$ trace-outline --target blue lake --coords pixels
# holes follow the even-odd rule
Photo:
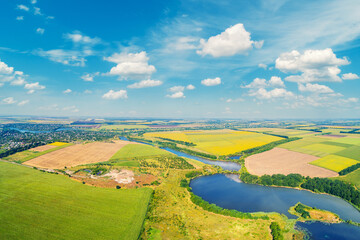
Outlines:
[[[221,207],[229,209],[235,209],[242,212],[276,212],[284,214],[290,218],[296,218],[287,212],[289,208],[299,202],[316,208],[328,210],[337,214],[344,220],[351,220],[356,222],[360,222],[360,212],[347,202],[337,197],[324,194],[316,194],[309,191],[277,187],[270,187],[252,184],[242,183],[235,174],[215,174],[217,175],[203,176],[192,180],[190,186],[195,194],[201,197],[208,202],[213,203]]]

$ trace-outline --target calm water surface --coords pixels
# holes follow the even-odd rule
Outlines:
[[[353,207],[352,205],[341,199],[333,196],[322,194],[317,194],[307,191],[287,188],[271,187],[243,183],[238,180],[238,176],[233,174],[229,175],[219,174],[200,177],[192,180],[190,185],[194,193],[209,202],[228,209],[235,209],[244,212],[276,212],[284,214],[290,218],[296,218],[287,212],[289,208],[299,202],[316,208],[328,210],[337,214],[344,220],[350,220],[360,222],[360,212]]]

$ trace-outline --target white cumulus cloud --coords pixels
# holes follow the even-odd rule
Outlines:
[[[82,33],[78,31],[73,31],[75,32],[65,34],[64,36],[65,38],[70,40],[76,44],[94,45],[99,43],[101,42],[100,38],[96,37],[92,38],[83,34]]]
[[[304,83],[324,81],[335,82],[341,82],[341,79],[338,75],[341,71],[338,66],[346,65],[350,63],[346,58],[337,58],[333,52],[331,48],[321,50],[307,50],[302,54],[295,50],[281,54],[279,58],[276,59],[276,67],[283,72],[288,73],[301,73],[301,75],[292,75],[285,78],[285,80],[293,82]]]
[[[305,92],[322,93],[333,93],[334,91],[332,89],[325,85],[315,84],[307,83],[304,85],[300,83],[298,86],[299,91]]]
[[[281,98],[287,98],[294,97],[294,95],[293,93],[282,88],[276,88],[272,90],[269,91],[263,88],[261,88],[248,94],[251,96],[252,96],[256,97],[260,99],[264,99]]]
[[[127,91],[125,90],[113,91],[115,90],[111,90],[109,91],[102,96],[102,98],[109,100],[123,99],[127,99],[128,98],[127,93]]]
[[[149,59],[145,51],[137,53],[116,53],[109,57],[103,58],[107,61],[116,63],[117,65],[110,70],[109,75],[116,75],[123,79],[132,78],[138,79],[139,78],[149,78],[156,70],[154,66],[147,63]]]
[[[221,78],[217,77],[215,78],[208,78],[201,81],[201,84],[207,86],[215,86],[221,84]]]
[[[35,92],[37,90],[41,90],[45,89],[45,86],[39,84],[39,82],[34,82],[36,83],[29,83],[25,84],[25,87],[24,88],[29,90],[28,93],[31,94]]]
[[[67,94],[72,92],[72,90],[71,89],[67,89],[62,92],[65,94]]]
[[[183,92],[179,91],[180,92],[175,92],[172,94],[166,95],[166,97],[173,98],[185,98],[185,96]]]
[[[99,75],[99,72],[95,72],[95,73],[90,74],[92,73],[83,74],[85,75],[81,76],[81,80],[82,79],[85,81],[92,82],[94,81],[94,77]]]
[[[186,86],[186,89],[189,90],[194,90],[195,88],[195,86],[191,84],[190,84]]]
[[[200,47],[201,49],[197,51],[198,54],[203,56],[208,55],[215,57],[219,57],[232,56],[238,54],[247,54],[254,46],[258,48],[262,48],[263,41],[257,42],[252,41],[251,38],[250,33],[246,31],[243,24],[239,23],[226,29],[225,31],[218,35],[210,37],[208,40],[202,39],[200,41]]]
[[[20,21],[24,20],[24,16],[18,16],[17,15],[16,20]]]
[[[129,88],[146,88],[151,87],[160,86],[163,82],[159,80],[153,80],[149,79],[147,80],[143,80],[127,86]]]
[[[360,78],[357,74],[351,73],[345,73],[347,74],[343,74],[342,77],[343,80],[353,80],[358,79]]]

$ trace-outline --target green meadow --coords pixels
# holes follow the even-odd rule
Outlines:
[[[152,190],[148,188],[134,189],[109,189],[92,187],[69,179],[62,175],[57,175],[43,172],[26,167],[10,163],[0,162],[0,239],[127,239],[138,239],[146,213]]]

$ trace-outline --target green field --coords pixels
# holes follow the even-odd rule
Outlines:
[[[311,162],[309,163],[311,164],[328,169],[333,171],[338,172],[344,169],[357,163],[359,163],[358,161],[348,158],[340,156],[334,155],[329,155]]]
[[[360,146],[360,138],[344,137],[345,138],[340,138],[333,140],[332,141],[332,142],[343,143],[347,144],[356,145]]]
[[[127,239],[138,239],[143,222],[152,190],[148,188],[122,190],[91,187],[71,180],[67,177],[43,172],[26,167],[0,161],[0,239]]]
[[[336,153],[336,155],[345,157],[353,159],[360,161],[360,146],[352,146],[354,147],[350,147],[342,151]]]
[[[344,176],[338,177],[339,180],[341,180],[354,184],[359,190],[360,188],[360,169],[359,169],[355,170],[355,171],[348,174]]]
[[[27,150],[20,152],[14,154],[7,157],[3,158],[4,160],[13,161],[19,162],[22,163],[37,157],[63,148],[73,145],[72,143],[68,143],[57,147],[40,152],[33,151]]]
[[[149,145],[141,144],[129,144],[120,149],[117,153],[113,155],[107,163],[116,166],[142,167],[159,168],[168,168],[187,169],[191,169],[194,167],[182,158],[164,150]]]
[[[329,154],[335,153],[341,151],[345,149],[344,147],[320,143],[314,143],[316,144],[312,144],[299,148],[297,151],[308,154],[316,156],[323,157]]]

